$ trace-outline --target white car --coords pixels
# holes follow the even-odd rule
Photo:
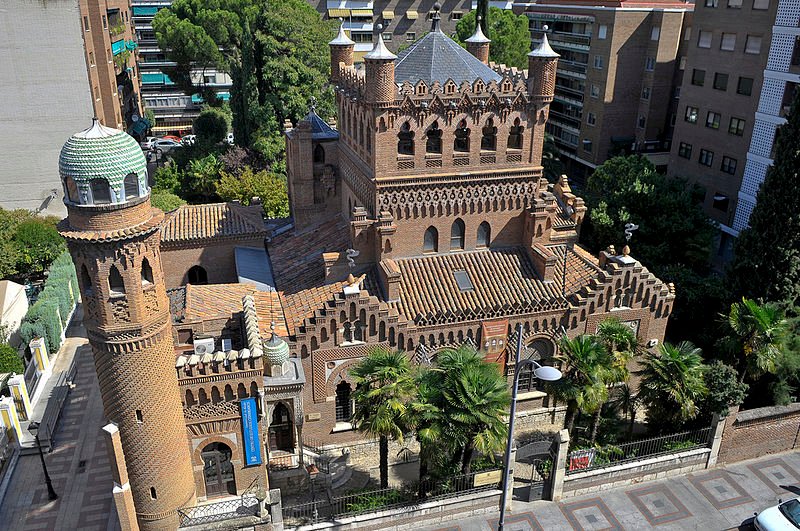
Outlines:
[[[776,506],[771,507],[760,512],[754,519],[753,524],[756,530],[761,531],[797,531],[800,527],[800,498],[789,500],[785,502],[781,502]]]
[[[234,143],[234,135],[231,131],[230,133],[228,133],[225,140],[229,145],[233,145]]]
[[[185,145],[191,145],[195,144],[196,140],[196,135],[192,134],[184,135],[181,139],[181,143]]]
[[[153,144],[151,148],[153,150],[157,153],[163,153],[165,154],[170,152],[174,149],[182,145],[178,142],[173,141],[175,140],[165,139],[157,139]]]
[[[148,150],[152,149],[153,145],[158,139],[158,137],[157,137],[150,136],[145,138],[140,144],[143,150]]]

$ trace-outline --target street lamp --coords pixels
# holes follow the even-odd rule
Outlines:
[[[48,496],[50,501],[58,500],[58,496],[54,489],[47,469],[39,436],[39,432],[40,422],[31,422],[28,427],[28,431],[34,436],[37,446],[40,458],[48,491]]]
[[[511,456],[518,390],[518,383],[521,369],[527,366],[533,367],[533,376],[544,381],[557,381],[563,376],[558,369],[548,366],[543,366],[534,360],[528,359],[520,361],[522,346],[523,335],[522,324],[517,324],[517,343],[515,355],[515,369],[513,384],[508,434],[502,479],[502,493],[500,505],[500,515],[498,523],[498,531],[503,531],[505,522],[506,504],[508,497],[508,477],[511,467]]]
[[[318,510],[316,501],[315,488],[315,481],[318,475],[319,471],[316,465],[312,463],[307,466],[306,470],[310,480],[310,488],[312,496],[312,500],[314,523],[318,522]]]

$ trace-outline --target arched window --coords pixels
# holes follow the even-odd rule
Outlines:
[[[142,262],[141,269],[141,281],[143,286],[152,285],[154,281],[153,272],[148,260],[145,257]]]
[[[350,422],[352,416],[351,385],[343,380],[336,386],[335,407],[335,418],[336,422]]]
[[[109,287],[112,295],[121,295],[125,294],[125,289],[123,279],[119,271],[116,266],[112,265],[109,274],[108,283],[109,281]]]
[[[424,238],[424,243],[423,252],[438,252],[438,232],[435,227],[431,226],[425,231]]]
[[[427,153],[442,154],[442,130],[439,128],[438,121],[434,121],[427,132],[426,151]]]
[[[90,181],[90,187],[92,194],[93,204],[107,204],[111,203],[110,187],[106,179],[96,178]]]
[[[81,281],[83,285],[85,295],[92,296],[93,292],[93,284],[91,278],[85,265],[81,265]]]
[[[398,134],[398,154],[407,155],[414,155],[414,132],[410,130],[409,122],[405,122],[401,127],[400,131]]]
[[[237,395],[239,399],[243,399],[248,398],[248,395],[247,390],[244,384],[243,383],[239,383],[237,387]]]
[[[140,196],[139,185],[139,179],[137,173],[130,173],[124,178],[124,183],[125,199],[128,200],[139,197]]]
[[[314,148],[313,155],[313,162],[317,164],[321,164],[325,162],[325,151],[321,144],[316,144],[318,145]]]
[[[233,391],[233,390],[230,384],[229,384],[225,386],[224,391],[224,395],[225,401],[233,401],[235,398]]]
[[[193,394],[191,390],[187,390],[185,394],[185,399],[186,407],[190,407],[194,406],[196,402]]]
[[[66,192],[68,200],[74,203],[80,203],[80,195],[76,184],[74,180],[70,177],[66,177],[65,182]]]
[[[211,397],[212,403],[218,403],[222,401],[222,398],[220,394],[219,389],[215,386],[213,386],[212,389],[211,393]]]
[[[513,125],[510,129],[510,132],[508,138],[507,147],[510,149],[522,149],[523,142],[523,138],[524,126],[521,125],[519,118],[516,118]]]
[[[198,285],[203,285],[208,283],[208,276],[206,270],[202,267],[198,265],[195,265],[188,270],[187,275],[187,279],[188,283]]]
[[[470,130],[467,126],[466,120],[461,120],[455,131],[454,148],[454,152],[469,152],[470,148]]]
[[[207,394],[205,390],[205,389],[200,388],[198,392],[198,399],[199,405],[203,405],[209,402]]]
[[[490,151],[496,151],[496,141],[497,129],[494,125],[493,119],[489,118],[486,123],[482,130],[481,146],[481,150]]]
[[[476,245],[479,247],[488,247],[490,242],[490,225],[485,221],[480,224],[478,228],[477,233]]]
[[[451,235],[450,248],[451,250],[460,249],[464,249],[465,229],[465,223],[460,219],[456,219],[453,223],[451,227]]]

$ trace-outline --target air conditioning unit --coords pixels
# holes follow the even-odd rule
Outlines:
[[[205,338],[201,339],[195,339],[193,343],[194,347],[194,353],[198,355],[202,355],[208,353],[213,353],[214,349],[215,343],[213,338]]]
[[[226,353],[231,351],[232,349],[232,340],[229,338],[223,338],[221,341],[222,345],[222,349],[221,350]]]

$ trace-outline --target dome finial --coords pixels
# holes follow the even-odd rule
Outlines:
[[[436,2],[433,7],[434,11],[432,17],[432,27],[431,31],[434,32],[440,31],[440,17],[441,3]]]
[[[393,60],[398,57],[387,49],[384,42],[382,32],[383,28],[383,24],[378,24],[376,28],[378,32],[378,38],[372,50],[365,55],[363,59],[372,60]]]
[[[474,32],[472,36],[468,38],[465,42],[475,44],[487,44],[491,42],[491,41],[483,32],[481,25],[481,20],[482,18],[479,14],[476,18],[476,27]]]

